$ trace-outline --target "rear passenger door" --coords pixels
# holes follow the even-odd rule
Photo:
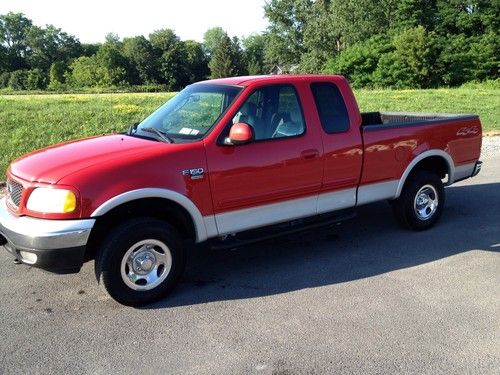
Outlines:
[[[320,132],[307,126],[296,86],[287,84],[266,86],[253,90],[227,127],[237,122],[245,122],[253,127],[256,140],[246,145],[234,146],[213,145],[214,149],[207,152],[215,216],[218,229],[221,234],[241,231],[296,218],[315,215],[317,206],[317,194],[321,185],[322,173],[322,149]]]
[[[363,156],[363,151],[359,126],[353,126],[344,99],[338,86],[332,82],[316,82],[311,84],[311,89],[316,106],[320,124],[321,123],[324,154],[324,173],[321,189],[318,200],[318,213],[353,207],[356,203],[357,187],[360,179]]]

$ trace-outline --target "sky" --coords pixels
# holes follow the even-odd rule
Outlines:
[[[32,20],[35,25],[40,26],[51,24],[76,37],[83,43],[92,43],[103,42],[106,34],[110,32],[117,34],[120,38],[139,35],[147,36],[155,30],[163,28],[172,28],[182,40],[194,39],[201,42],[205,31],[212,27],[220,26],[231,36],[245,36],[255,32],[264,31],[267,25],[263,9],[265,0],[116,0],[85,0],[81,1],[67,0],[0,0],[0,15],[6,14],[11,11],[17,13],[24,13],[26,17]]]

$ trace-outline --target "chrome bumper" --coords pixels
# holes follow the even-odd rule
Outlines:
[[[73,268],[80,268],[83,261],[84,250],[96,219],[68,220],[55,220],[39,219],[25,216],[19,217],[10,213],[6,206],[5,197],[0,202],[0,244],[21,261],[34,266],[54,271]]]

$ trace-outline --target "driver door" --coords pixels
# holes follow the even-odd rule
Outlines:
[[[321,136],[317,130],[307,127],[297,89],[291,85],[273,85],[258,89],[249,95],[232,122],[246,122],[254,128],[255,140],[248,144],[237,146],[211,145],[214,149],[207,152],[210,180],[216,223],[220,234],[233,233],[267,225],[316,214],[318,193],[321,186],[323,168]]]

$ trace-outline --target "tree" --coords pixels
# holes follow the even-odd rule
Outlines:
[[[265,15],[269,21],[267,46],[266,51],[266,60],[271,64],[278,64],[286,68],[287,70],[299,64],[302,55],[305,51],[304,44],[304,32],[306,25],[310,20],[309,16],[311,12],[313,0],[271,0],[264,5]]]
[[[99,49],[99,48],[101,44],[97,43],[82,43],[81,46],[81,56],[87,56],[89,57],[95,55]]]
[[[158,60],[159,68],[158,82],[166,84],[168,90],[178,90],[187,84],[189,79],[189,74],[187,68],[186,62],[188,58],[187,52],[185,46],[180,40],[173,30],[169,29],[162,29],[150,34],[149,38],[154,50],[155,55]]]
[[[209,65],[211,73],[211,78],[220,78],[240,75],[244,73],[241,62],[242,62],[242,54],[238,44],[237,38],[232,40],[226,35],[213,52]]]
[[[72,36],[49,24],[46,28],[41,28],[36,26],[32,26],[28,34],[27,39],[29,50],[27,57],[27,61],[30,67],[40,69],[48,74],[51,64],[55,61],[62,62],[68,64],[70,60],[81,55],[82,49],[78,40]]]
[[[400,0],[396,8],[394,16],[396,21],[394,26],[399,30],[415,27],[422,26],[427,30],[433,30],[436,24],[438,11],[437,8],[437,0]]]
[[[32,22],[21,13],[16,13],[10,12],[6,15],[0,16],[0,42],[8,49],[8,58],[9,70],[23,69],[28,67],[26,59],[28,47],[27,38],[29,32],[32,26]]]
[[[361,41],[368,39],[374,35],[387,33],[394,25],[394,12],[400,0],[382,0],[375,2],[371,0],[336,0],[332,2],[331,9],[334,18],[338,24],[338,28],[340,31],[343,47],[347,47]]]
[[[269,71],[270,67],[266,68],[265,58],[266,36],[261,34],[252,34],[247,37],[242,39],[243,51],[244,58],[246,65],[247,72],[251,75],[256,75],[265,74]]]
[[[497,34],[500,29],[500,0],[472,0],[468,1],[458,0],[437,0],[437,17],[436,32],[442,35],[454,34],[455,35],[464,34],[467,36],[479,36],[489,32],[493,32]]]
[[[210,72],[209,70],[207,57],[203,49],[203,45],[197,42],[192,40],[184,41],[184,46],[186,51],[187,57],[186,63],[187,63],[188,78],[188,82],[191,83],[199,81],[204,80],[208,77]]]
[[[25,90],[27,87],[27,71],[25,70],[16,70],[11,73],[8,85],[11,89],[16,90]]]
[[[52,90],[59,90],[62,88],[65,81],[66,65],[65,63],[56,61],[52,63],[49,72],[49,83],[48,88]]]
[[[129,82],[135,84],[142,83],[147,84],[156,83],[156,78],[157,62],[155,58],[152,44],[144,36],[136,36],[138,37],[126,38],[123,41],[123,54],[128,60],[131,66],[131,71],[129,77]]]
[[[42,90],[46,88],[47,86],[47,77],[45,73],[40,69],[38,68],[34,68],[36,69],[29,70],[27,73],[26,88],[29,90]]]
[[[5,72],[7,71],[0,73],[0,88],[4,88],[8,87],[9,82],[11,74],[10,72]]]
[[[81,56],[73,61],[70,66],[68,71],[65,76],[67,82],[73,87],[85,87],[108,86],[109,83],[106,69],[101,66],[97,56],[93,56],[89,57],[85,56]]]
[[[113,34],[107,34],[105,43],[101,45],[96,55],[97,63],[105,72],[104,80],[100,83],[106,86],[110,86],[114,85],[121,86],[128,84],[128,79],[129,65],[127,60],[122,53],[122,44],[118,36]]]
[[[337,56],[329,59],[323,72],[327,74],[340,74],[346,76],[349,80],[351,85],[356,88],[374,86],[374,79],[373,75],[377,67],[382,56],[394,50],[390,38],[382,35],[377,35],[363,42],[359,42],[344,50]]]
[[[378,64],[377,69],[374,73],[375,81],[379,86],[388,86],[396,88],[423,88],[436,86],[438,79],[436,72],[431,69],[432,63],[437,57],[436,38],[434,33],[429,33],[421,26],[406,30],[395,36],[393,40],[394,51],[383,55],[380,59]]]
[[[220,27],[214,27],[207,30],[204,34],[203,43],[204,53],[210,58],[219,44],[223,41],[224,38],[228,36],[226,32]]]
[[[9,64],[8,57],[8,52],[7,48],[0,44],[0,72],[2,72],[8,70],[9,66],[7,65]]]
[[[341,32],[331,7],[332,2],[327,0],[318,0],[313,5],[311,9],[311,14],[304,30],[304,45],[305,51],[301,57],[299,69],[301,72],[312,73],[317,73],[323,70],[327,60],[340,52],[341,48]]]

